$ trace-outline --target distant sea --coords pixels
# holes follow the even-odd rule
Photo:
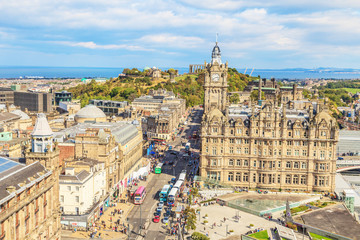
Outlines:
[[[116,77],[122,72],[124,68],[102,68],[80,67],[0,67],[0,78],[38,77],[47,78],[89,78],[104,77],[108,78],[112,77]],[[315,69],[254,69],[252,76],[257,76],[259,75],[263,78],[270,78],[294,80],[305,79],[360,79],[360,70],[354,69],[321,68]],[[173,68],[178,69],[180,74],[187,73],[188,69],[187,67]],[[244,73],[246,69],[238,69],[238,71]],[[252,69],[247,69],[247,74],[251,73]],[[165,70],[169,68],[159,68]]]

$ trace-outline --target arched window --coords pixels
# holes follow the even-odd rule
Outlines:
[[[234,160],[233,159],[229,159],[229,163],[228,164],[229,166],[233,166],[234,164]]]
[[[233,172],[229,172],[228,175],[228,181],[234,181],[234,173]]]

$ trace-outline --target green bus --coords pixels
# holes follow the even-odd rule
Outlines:
[[[161,174],[161,170],[162,170],[163,163],[159,163],[155,168],[155,174]]]

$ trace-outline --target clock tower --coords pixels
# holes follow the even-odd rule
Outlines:
[[[220,111],[224,113],[227,105],[227,87],[228,89],[227,79],[228,63],[223,64],[221,61],[221,52],[217,42],[213,49],[212,54],[212,59],[210,64],[205,62],[204,85],[204,112],[206,113],[210,111],[211,109],[216,108],[220,110]]]

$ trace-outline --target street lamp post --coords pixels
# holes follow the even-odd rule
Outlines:
[[[127,239],[130,240],[130,231],[129,222],[129,218],[127,218]]]
[[[141,203],[140,206],[140,229],[139,233],[141,236],[142,228],[142,214]]]
[[[228,234],[228,225],[226,225],[226,237]]]

